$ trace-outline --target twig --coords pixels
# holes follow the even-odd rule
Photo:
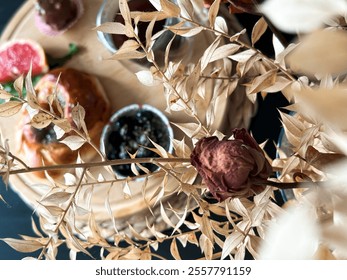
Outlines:
[[[190,116],[191,116],[196,120],[207,135],[210,135],[210,133],[207,128],[203,125],[203,123],[197,115],[191,108],[189,105],[179,93],[175,87],[171,84],[169,79],[165,74],[160,68],[158,64],[157,64],[155,60],[149,62],[153,63],[152,64],[164,79],[167,84],[168,84],[175,94],[177,98],[178,98],[182,101],[185,106],[185,109],[189,111]],[[141,41],[138,35],[135,32],[133,33],[135,38],[142,49],[146,54],[148,57],[148,53],[146,48]]]
[[[260,182],[262,181],[253,183],[256,185],[265,185],[275,187],[281,189],[290,189],[305,188],[309,188],[315,185],[323,183],[324,182],[276,182],[268,180],[264,180],[266,181]]]
[[[87,170],[87,168],[82,169],[82,173],[79,179],[79,181],[75,190],[71,196],[69,201],[68,204],[63,212],[63,213],[53,231],[54,233],[58,233],[58,231],[64,220],[69,210],[73,204],[75,198],[77,194],[80,189],[82,181]],[[52,241],[53,239],[51,235],[48,241],[44,246],[38,258],[38,260],[41,260],[45,253],[45,252]]]
[[[16,174],[29,173],[39,171],[46,171],[66,169],[87,168],[107,166],[114,165],[119,165],[136,163],[140,164],[147,163],[153,163],[157,162],[166,163],[170,162],[173,163],[190,163],[190,158],[135,158],[133,159],[120,159],[100,161],[96,162],[78,163],[66,164],[46,166],[36,167],[29,167],[21,169],[17,169],[8,171],[4,171],[0,172],[0,176],[7,174],[13,175]]]
[[[102,160],[106,160],[104,155],[101,153],[99,148],[87,137],[77,129],[75,127],[71,126],[71,130],[86,141],[98,154],[101,158]],[[56,120],[61,120],[61,118],[55,114],[44,108],[40,106],[40,108],[39,110],[49,115],[55,119]],[[28,104],[27,100],[24,99],[20,97],[13,97],[20,101],[24,104]]]

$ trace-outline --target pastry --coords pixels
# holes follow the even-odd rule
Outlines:
[[[82,0],[37,0],[35,6],[36,10],[35,17],[35,23],[38,29],[44,34],[49,36],[53,36],[60,35],[68,29],[72,27],[82,15],[84,9]]]
[[[72,108],[78,104],[84,108],[86,113],[84,119],[91,141],[98,147],[101,132],[110,117],[110,106],[103,89],[97,78],[90,74],[70,68],[57,68],[44,75],[36,85],[35,90],[41,107],[48,109],[47,98],[56,90],[58,100],[64,112],[64,118],[68,119],[72,126],[76,126],[72,118]],[[52,124],[42,129],[35,128],[29,124],[30,120],[29,114],[25,110],[20,127],[19,148],[27,160],[27,164],[32,167],[37,167],[45,165],[66,164],[75,163],[79,152],[84,160],[89,160],[96,155],[96,151],[86,142],[80,149],[73,151],[66,145],[58,142],[57,137]],[[56,177],[67,171],[65,170],[58,170],[49,173],[50,176]],[[44,171],[34,173],[40,177],[45,177]],[[63,138],[70,135],[74,135],[74,132],[68,132]]]

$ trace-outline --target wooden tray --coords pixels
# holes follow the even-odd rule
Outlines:
[[[95,0],[91,1],[84,1],[85,9],[84,15],[73,27],[62,35],[55,37],[47,37],[39,32],[34,23],[34,1],[28,1],[24,3],[5,29],[0,39],[0,43],[15,38],[30,38],[40,43],[48,54],[59,56],[67,52],[69,43],[74,42],[83,47],[83,51],[70,60],[66,65],[96,75],[100,80],[108,96],[113,109],[115,111],[129,104],[136,103],[146,103],[154,106],[163,111],[165,107],[165,101],[162,86],[146,87],[139,83],[134,73],[141,69],[140,65],[130,61],[121,63],[113,60],[107,60],[110,54],[97,38],[97,33],[94,29],[97,14],[103,0]],[[118,227],[122,228],[128,222],[134,219],[134,223],[144,222],[144,215],[148,214],[148,209],[142,194],[141,183],[136,182],[130,184],[131,198],[126,200],[123,195],[121,185],[110,188],[104,184],[93,188],[93,198],[91,204],[97,220],[104,223],[105,228],[112,226],[112,219],[110,219],[110,209],[105,208],[105,199],[109,194],[112,213]],[[41,180],[30,174],[11,176],[10,185],[21,197],[25,202],[35,209],[39,200],[50,190],[46,180]],[[0,128],[5,138],[10,139],[11,150],[15,152],[15,136],[13,128],[18,122],[19,115],[12,118],[0,119]],[[227,102],[219,105],[215,124],[217,128],[222,126],[225,120],[224,113],[228,107]],[[150,181],[146,188],[149,197],[161,181],[158,177]],[[204,36],[196,46],[191,46],[196,50],[206,47],[211,40]],[[169,117],[170,121],[183,122],[188,118],[182,114]],[[174,182],[169,182],[167,187],[174,187]],[[82,217],[81,223],[85,222]]]

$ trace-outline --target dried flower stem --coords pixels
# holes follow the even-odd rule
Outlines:
[[[238,80],[238,78],[234,76],[232,77],[228,77],[212,76],[200,75],[200,78],[214,80],[224,80],[233,82],[234,81]],[[184,74],[185,77],[189,77],[189,75],[188,74]]]
[[[266,60],[267,61],[274,67],[285,75],[292,81],[297,81],[297,79],[281,66],[272,59],[262,53],[261,51],[245,42],[244,42],[238,38],[234,38],[233,41],[237,43],[241,46],[245,48],[253,50],[255,52],[262,57],[262,59]],[[193,24],[196,25],[203,27],[205,31],[213,32],[214,34],[218,34],[223,37],[229,40],[233,39],[231,38],[233,37],[228,34],[223,32],[212,28],[201,24],[190,19],[189,18],[181,17],[181,19]]]
[[[175,87],[170,83],[170,80],[160,68],[156,61],[154,60],[149,61],[152,63],[152,64],[164,79],[165,81],[171,88],[175,94],[177,98],[178,98],[182,101],[185,106],[185,110],[189,111],[189,115],[193,117],[196,120],[207,135],[211,135],[207,128],[203,125],[203,123],[197,115],[197,114],[193,112],[193,111],[189,105],[179,93]],[[141,40],[138,35],[134,32],[134,36],[138,43],[142,49],[146,54],[148,56],[149,54],[146,48],[141,41]]]
[[[69,201],[61,216],[59,221],[58,221],[56,226],[54,230],[52,231],[57,234],[60,227],[63,223],[66,216],[69,210],[72,206],[75,198],[82,185],[82,181],[87,170],[87,168],[83,168],[82,172],[77,185],[72,195],[71,196]],[[47,242],[44,246],[38,258],[38,260],[41,260],[45,253],[48,247],[52,241],[53,239],[51,235],[49,239]]]
[[[25,169],[29,169],[30,167],[22,160],[18,157],[14,155],[10,152],[7,154],[14,160],[19,162]]]
[[[290,189],[305,188],[309,188],[313,186],[324,182],[276,182],[268,180],[267,180],[263,182],[257,182],[254,184],[259,185],[265,185],[275,187],[281,189]]]
[[[6,171],[0,172],[0,176],[4,175],[8,173],[12,175],[17,174],[27,173],[39,171],[45,171],[78,168],[88,168],[105,166],[116,165],[130,164],[135,163],[141,164],[146,163],[151,163],[155,164],[155,162],[168,163],[168,162],[177,163],[190,163],[190,158],[135,158],[133,159],[122,159],[108,160],[95,162],[81,163],[77,163],[57,165],[48,166],[34,167],[29,167],[21,169],[11,170],[8,172]]]
[[[106,160],[104,155],[103,155],[98,147],[87,137],[81,132],[77,129],[72,126],[71,127],[72,131],[85,140],[87,144],[89,144],[98,154],[101,158],[102,160]],[[61,120],[61,118],[55,114],[50,111],[45,109],[40,106],[40,110],[45,113],[49,115],[55,119],[56,120]],[[24,104],[28,104],[27,100],[24,99],[20,97],[13,97],[20,101]]]

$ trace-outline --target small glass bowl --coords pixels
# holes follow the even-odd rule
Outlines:
[[[152,158],[159,157],[159,155],[145,147],[153,147],[150,140],[162,146],[167,152],[172,153],[173,149],[172,141],[173,137],[173,132],[168,119],[159,109],[147,104],[141,105],[137,104],[133,104],[125,107],[114,113],[107,124],[104,128],[101,135],[100,146],[101,151],[109,160],[130,158],[129,153],[133,154],[137,151],[136,158]],[[112,168],[118,178],[132,177],[136,175],[132,172],[130,163],[122,165],[114,165]],[[145,163],[141,166],[147,168],[150,172],[154,172],[160,168],[152,163]],[[139,174],[145,173],[137,167]]]
[[[119,2],[114,0],[104,0],[104,1],[100,8],[96,18],[96,25],[98,26],[104,23],[109,22],[115,22],[115,17],[119,12]],[[184,57],[186,57],[191,54],[189,46],[190,41],[186,38],[180,36],[176,36],[171,46],[170,54],[169,55],[171,60],[180,60]],[[155,59],[159,65],[163,65],[166,47],[175,34],[170,31],[165,31],[161,36],[157,38],[152,48],[155,56]],[[97,31],[98,37],[101,42],[106,48],[106,49],[112,53],[116,53],[120,46],[116,45],[112,34]],[[179,18],[169,18],[161,25],[168,26],[176,24],[179,22]],[[146,2],[143,0],[128,0],[128,2],[138,2],[143,5]],[[141,64],[146,64],[145,59],[135,60],[135,61]],[[122,35],[114,35],[117,36],[124,36]]]

